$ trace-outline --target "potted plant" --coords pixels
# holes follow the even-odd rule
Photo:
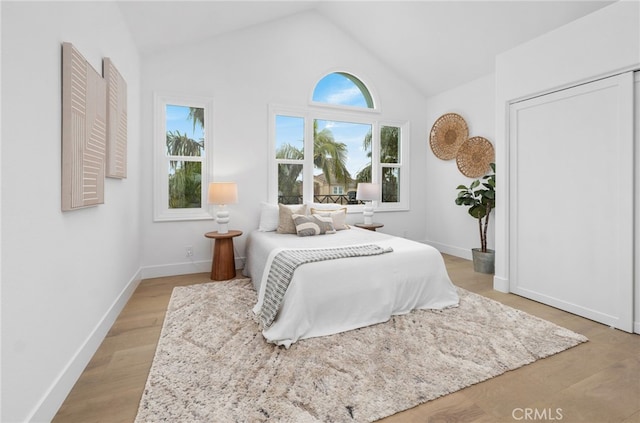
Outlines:
[[[478,220],[478,224],[481,244],[480,248],[476,248],[472,249],[474,268],[475,271],[483,273],[494,273],[494,269],[495,251],[487,248],[487,230],[491,213],[495,205],[495,163],[490,163],[491,172],[481,178],[474,181],[468,186],[460,185],[457,187],[458,193],[455,203],[461,206],[468,206],[468,213]]]

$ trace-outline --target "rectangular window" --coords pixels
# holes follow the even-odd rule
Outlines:
[[[165,114],[166,138],[166,156],[169,161],[168,205],[169,209],[178,208],[202,208],[202,198],[201,194],[202,188],[201,158],[204,151],[204,123],[201,119],[205,112],[203,108],[167,104]]]
[[[210,178],[212,157],[211,136],[212,101],[208,99],[189,98],[155,95],[155,123],[154,140],[155,158],[154,221],[209,219],[213,218],[206,201],[206,191]]]
[[[345,191],[356,191],[358,182],[370,182],[372,170],[371,142],[372,124],[333,120],[314,119],[313,133],[314,201],[321,203],[347,204],[351,201]]]
[[[400,128],[391,126],[381,126],[380,135],[380,163],[390,163],[399,164],[399,150]]]
[[[284,204],[302,204],[303,196],[304,143],[304,119],[301,117],[278,115],[275,117],[276,123],[275,127],[276,143],[275,157],[278,168],[277,176],[278,198],[278,202]]]
[[[195,161],[178,161],[170,160],[169,171],[168,195],[169,199],[168,204],[169,209],[188,208],[200,208],[202,205],[201,190],[202,170],[201,162]]]
[[[400,136],[401,128],[394,126],[381,126],[380,131],[380,161],[382,165],[381,184],[381,197],[382,203],[399,203],[401,198],[400,191]]]
[[[384,167],[383,165],[382,172],[382,182],[381,187],[382,203],[396,203],[400,201],[400,173],[398,168]]]
[[[278,166],[278,202],[284,204],[301,204],[303,197],[302,191],[303,187],[303,165],[301,164],[280,163]]]
[[[373,202],[376,210],[408,210],[408,127],[408,122],[398,123],[380,122],[370,113],[361,114],[342,111],[323,112],[310,109],[276,106],[270,106],[270,131],[271,159],[269,185],[269,201],[287,204],[300,204],[306,202],[340,204],[355,212],[362,210],[362,202],[356,199],[357,184],[361,182],[379,183],[381,187],[381,201]]]

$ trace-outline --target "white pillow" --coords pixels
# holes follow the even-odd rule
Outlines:
[[[337,230],[351,229],[346,223],[346,207],[342,207],[342,208],[330,210],[325,210],[313,208],[312,207],[310,211],[311,215],[318,215],[324,217],[331,217],[333,221],[333,227]]]
[[[346,208],[346,205],[342,205],[334,203],[323,203],[307,202],[307,205],[309,210],[313,208],[313,209],[318,210],[331,211],[338,210],[342,208]]]
[[[279,223],[279,208],[277,204],[273,204],[262,202],[261,205],[260,219],[259,226],[258,230],[265,232],[276,231]]]

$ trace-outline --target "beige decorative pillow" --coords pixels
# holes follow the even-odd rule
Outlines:
[[[324,217],[331,217],[333,221],[333,225],[336,230],[342,230],[351,228],[346,224],[346,218],[347,208],[343,208],[328,210],[321,209],[311,208],[311,215],[318,215]]]
[[[305,215],[307,211],[307,205],[289,205],[279,204],[279,221],[278,226],[276,232],[282,234],[296,234],[296,228],[292,216],[294,214],[298,214]]]
[[[292,217],[296,227],[297,236],[310,236],[326,234],[332,234],[336,232],[333,226],[333,220],[329,217],[324,217],[317,215],[307,216],[305,215],[293,214]]]

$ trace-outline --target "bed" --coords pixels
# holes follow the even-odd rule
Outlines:
[[[433,247],[417,242],[356,227],[331,234],[305,237],[257,230],[250,232],[247,240],[246,251],[247,258],[243,272],[245,276],[250,277],[258,294],[258,301],[254,313],[259,309],[264,296],[266,281],[270,263],[278,252],[290,249],[321,249],[374,244],[392,252],[371,256],[342,258],[303,264],[295,270],[275,320],[267,327],[263,327],[263,335],[268,342],[287,347],[301,339],[329,335],[388,321],[392,315],[404,314],[416,309],[440,309],[458,306],[458,295],[448,276],[441,254]]]

